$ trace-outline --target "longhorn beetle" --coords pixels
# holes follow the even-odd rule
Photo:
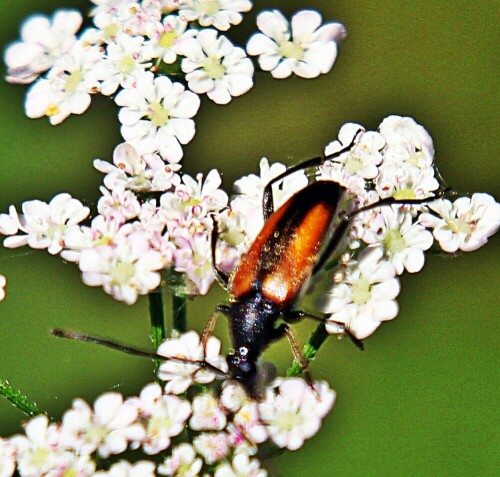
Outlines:
[[[233,349],[227,356],[229,372],[228,377],[238,380],[252,397],[258,397],[257,380],[257,362],[261,354],[270,344],[286,335],[290,342],[295,359],[301,364],[306,379],[311,387],[312,382],[299,346],[288,325],[306,316],[324,322],[322,318],[307,314],[294,308],[309,279],[320,270],[343,238],[356,215],[377,207],[398,204],[420,204],[435,200],[443,195],[447,190],[440,190],[436,196],[423,199],[403,200],[388,198],[358,209],[348,215],[339,218],[338,213],[347,189],[335,182],[321,180],[312,183],[295,194],[275,212],[273,203],[272,186],[294,172],[304,169],[317,167],[349,150],[355,142],[356,136],[349,145],[332,155],[314,158],[289,169],[269,182],[265,187],[263,196],[264,226],[248,250],[242,257],[235,271],[229,277],[216,267],[215,253],[218,230],[215,222],[212,234],[212,256],[215,275],[231,295],[230,304],[218,305],[205,327],[201,342],[204,349],[214,328],[218,314],[223,314],[229,317]],[[53,334],[57,336],[94,342],[130,353],[197,364],[225,376],[225,374],[204,360],[192,361],[182,358],[167,358],[116,344],[107,340],[55,330]],[[347,327],[340,324],[344,332],[362,349],[362,343],[350,333]]]

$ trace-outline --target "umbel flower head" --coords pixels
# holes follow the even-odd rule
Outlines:
[[[176,356],[179,374],[175,375],[168,359],[162,367],[167,367],[169,383],[186,379],[185,368],[190,368],[192,378],[186,386],[164,389],[157,383],[146,385],[137,397],[125,398],[117,392],[109,392],[99,396],[91,407],[82,399],[75,399],[71,408],[65,412],[60,423],[51,423],[45,415],[37,416],[25,424],[25,433],[0,440],[1,476],[11,476],[16,468],[20,475],[136,476],[161,475],[180,476],[215,475],[266,476],[266,472],[255,457],[257,447],[267,442],[279,448],[296,450],[308,439],[318,432],[322,420],[330,410],[335,400],[335,394],[325,382],[316,382],[313,390],[301,378],[280,378],[264,389],[261,402],[250,398],[241,384],[231,380],[217,381],[195,377],[198,371],[208,373],[190,360],[203,352],[198,335],[192,331],[173,339],[166,340],[158,351],[168,356]],[[115,463],[107,470],[102,468],[105,462],[97,460],[124,453],[128,449],[140,450],[147,456],[162,454],[166,456],[160,465],[145,458],[133,464],[126,461]],[[223,363],[225,359],[216,353],[210,356],[210,363]],[[220,342],[212,336],[214,350],[220,349]],[[190,351],[183,354],[178,342],[183,343]],[[182,364],[177,360],[184,357],[188,360]],[[165,375],[165,369],[160,369],[160,376]],[[101,470],[94,475],[98,464]]]

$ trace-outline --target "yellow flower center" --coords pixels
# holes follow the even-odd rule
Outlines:
[[[219,58],[208,57],[204,62],[203,67],[209,77],[215,80],[222,78],[225,73],[226,69],[221,63]]]
[[[363,305],[369,301],[371,297],[371,284],[366,279],[360,278],[353,284],[352,289],[352,300],[354,304],[358,305]]]
[[[416,199],[416,197],[415,192],[411,189],[401,189],[403,190],[396,191],[393,195],[394,199],[399,200],[411,200]]]
[[[49,117],[60,113],[60,109],[56,105],[52,104],[50,105],[49,105],[45,111],[45,115]]]
[[[112,269],[110,274],[114,284],[120,286],[127,284],[134,275],[135,268],[133,264],[129,262],[118,261]]]
[[[296,59],[301,61],[304,57],[304,50],[298,45],[294,43],[289,41],[281,42],[278,52],[282,57]]]
[[[208,16],[214,15],[220,8],[220,6],[219,1],[215,0],[207,0],[200,3],[199,10],[203,13]]]
[[[131,55],[126,55],[121,58],[121,59],[119,66],[120,71],[124,74],[131,74],[133,71],[135,67],[135,60],[133,56]]]
[[[348,158],[345,163],[345,168],[348,173],[352,175],[356,174],[357,172],[358,171],[362,168],[363,164],[360,158],[354,154],[350,154]]]
[[[399,252],[405,248],[406,244],[405,240],[401,234],[398,229],[393,229],[387,233],[384,239],[385,244],[387,250],[393,253]]]
[[[81,71],[80,70],[76,70],[69,75],[66,80],[65,87],[66,92],[71,93],[77,92],[76,91],[78,86],[81,82],[83,79],[83,75]]]
[[[161,127],[167,124],[169,120],[169,113],[167,109],[159,102],[153,102],[155,103],[150,103],[148,111],[148,116],[153,124],[153,125],[157,127]]]
[[[160,38],[159,44],[162,48],[167,49],[171,48],[174,44],[179,35],[173,29],[162,34]]]

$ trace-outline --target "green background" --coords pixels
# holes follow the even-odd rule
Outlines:
[[[184,169],[191,173],[217,168],[223,172],[226,191],[237,177],[256,170],[261,156],[291,164],[319,155],[344,122],[356,120],[372,130],[389,114],[410,115],[427,128],[435,140],[437,165],[450,185],[462,192],[486,191],[499,198],[498,133],[498,3],[489,1],[259,1],[242,26],[229,33],[242,41],[254,28],[254,16],[261,8],[278,7],[289,13],[304,7],[320,9],[325,19],[342,21],[350,32],[332,72],[315,80],[290,79],[282,82],[259,73],[254,90],[222,108],[204,99],[197,119],[197,135],[185,150]],[[318,435],[297,452],[287,453],[272,462],[273,472],[285,476],[373,476],[498,475],[498,265],[498,237],[480,251],[453,259],[432,256],[419,276],[403,276],[399,318],[383,326],[365,342],[366,352],[358,352],[348,340],[329,340],[311,369],[315,378],[328,380],[338,393],[338,402]],[[147,299],[131,307],[115,302],[99,289],[91,289],[81,284],[78,268],[40,251],[1,249],[0,270],[9,280],[7,300],[0,304],[0,374],[58,418],[77,395],[91,401],[100,393],[112,389],[131,395],[152,379],[150,362],[81,343],[56,341],[48,332],[56,326],[108,337],[138,346],[148,347]],[[91,168],[94,157],[109,158],[120,138],[113,102],[98,97],[84,116],[70,118],[58,127],[51,127],[46,120],[28,120],[22,112],[26,87],[8,85],[0,83],[0,211],[31,198],[47,199],[64,190],[93,205],[103,176]],[[75,6],[86,12],[89,3],[82,1],[3,1],[0,47],[17,38],[18,25],[30,12]],[[226,299],[224,293],[216,286],[208,296],[189,303],[190,326],[201,330],[212,307]],[[18,432],[24,415],[0,399],[0,436]],[[274,344],[265,356],[283,370],[291,359],[286,342]],[[303,343],[316,325],[305,322],[295,326]],[[215,332],[228,344],[226,324],[222,318]]]

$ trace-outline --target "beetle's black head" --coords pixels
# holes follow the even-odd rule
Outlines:
[[[257,373],[257,369],[255,357],[250,355],[248,348],[243,345],[236,350],[229,353],[226,359],[231,377],[241,383],[252,397],[256,396]]]

